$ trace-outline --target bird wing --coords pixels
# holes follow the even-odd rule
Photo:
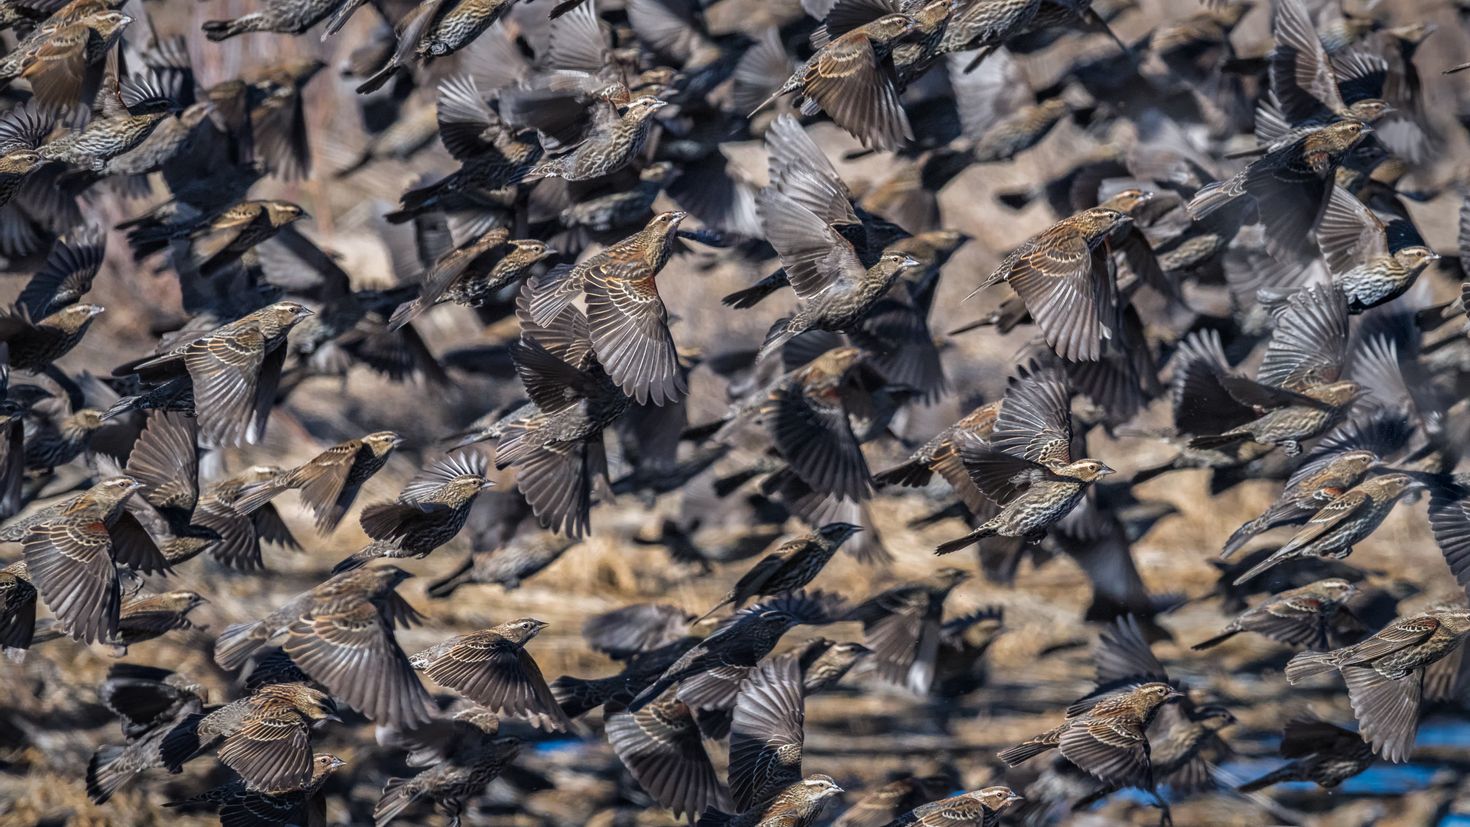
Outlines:
[[[1061,736],[1059,747],[1063,756],[1082,769],[1106,782],[1129,786],[1152,787],[1148,740],[1136,722],[1130,719],[1106,718],[1081,721],[1068,728]]]
[[[1038,367],[1034,365],[1024,368],[1009,384],[989,443],[994,449],[1047,466],[1064,465],[1070,462],[1073,433],[1071,419],[1071,391],[1066,375],[1060,367]]]
[[[668,313],[658,293],[654,276],[641,263],[628,262],[589,268],[585,277],[586,314],[594,349],[611,379],[640,404],[664,405],[682,396],[686,389],[673,337],[668,328]]]
[[[829,159],[793,115],[786,113],[777,117],[767,129],[765,140],[768,156],[768,175],[772,187],[796,201],[827,224],[858,224],[859,220],[852,206],[850,193]]]
[[[117,573],[109,553],[110,541],[106,525],[100,521],[84,522],[59,519],[42,523],[31,528],[23,542],[25,559],[30,579],[67,634],[84,642],[113,639],[116,635],[121,599]]]
[[[1348,665],[1342,669],[1350,701],[1359,724],[1359,731],[1364,740],[1373,746],[1375,752],[1388,761],[1401,762],[1408,759],[1417,732],[1424,677],[1424,669],[1416,669],[1400,679],[1389,678],[1370,666]]]
[[[1032,461],[997,450],[969,434],[958,434],[956,439],[960,458],[973,483],[993,502],[1004,506],[1036,481],[1056,477],[1043,466]]]
[[[853,433],[838,389],[834,387],[811,391],[793,383],[785,383],[772,392],[771,398],[762,409],[776,448],[800,478],[815,490],[856,501],[864,499],[870,493],[871,481],[867,465],[856,437]]]
[[[817,104],[839,126],[856,136],[866,146],[877,149],[891,149],[912,138],[913,134],[896,89],[890,64],[879,59],[870,41],[865,36],[850,36],[833,42],[815,54],[809,63],[803,90],[805,96]]]
[[[751,674],[741,688],[736,702],[731,725],[729,780],[733,802],[741,812],[758,804],[772,791],[801,778],[801,754],[804,736],[804,711],[803,682],[799,662],[794,657],[768,660]]]
[[[85,24],[77,23],[60,28],[41,43],[24,69],[23,76],[30,82],[35,99],[49,110],[78,104],[86,71],[85,58],[86,46],[91,33]]]
[[[292,473],[292,479],[300,484],[300,499],[316,514],[318,529],[330,526],[332,519],[341,519],[338,504],[361,447],[357,444],[339,445],[332,446]]]
[[[1023,75],[1019,64],[1007,49],[998,49],[972,71],[963,71],[978,55],[973,49],[948,55],[949,76],[954,90],[955,104],[964,136],[977,142],[1000,120],[1035,102],[1035,98]]]
[[[169,571],[169,565],[152,537],[133,513],[124,509],[114,519],[108,528],[112,559],[117,563],[142,573],[155,574]]]
[[[1430,479],[1429,521],[1435,540],[1457,580],[1462,586],[1470,584],[1470,489],[1457,479],[1441,478]]]
[[[265,359],[265,340],[261,332],[252,325],[239,330],[210,336],[193,343],[186,348],[184,360],[193,384],[200,431],[217,444],[232,445],[240,443],[255,407],[257,386]]]
[[[1169,676],[1144,638],[1136,617],[1130,614],[1116,619],[1114,623],[1104,628],[1093,653],[1096,669],[1096,680],[1099,685],[1117,684],[1125,681],[1141,683],[1146,682],[1169,682]]]
[[[220,761],[235,771],[252,787],[270,790],[303,788],[311,777],[312,752],[307,725],[299,716],[293,714],[260,716],[249,720],[244,727],[227,738],[217,753]]]
[[[590,510],[592,499],[592,484],[597,475],[606,472],[605,459],[597,468],[594,454],[602,455],[602,438],[599,434],[592,441],[556,442],[532,448],[516,464],[516,485],[544,527],[572,538],[584,537],[590,529]]]
[[[1110,336],[1110,331],[1102,316],[1097,280],[1110,278],[1111,260],[1103,244],[1095,250],[1079,235],[1045,235],[1028,244],[1012,263],[1006,279],[1022,300],[1051,347],[1063,358],[1072,361],[1095,361],[1100,357],[1102,340]]]
[[[756,205],[767,240],[779,255],[793,289],[802,299],[812,299],[839,281],[856,282],[865,271],[852,245],[814,212],[784,192],[768,187],[757,194]]]
[[[290,626],[283,648],[295,663],[316,681],[376,722],[407,727],[429,720],[429,697],[393,636],[390,626],[371,603],[363,601],[341,612],[303,616]]]
[[[1277,7],[1274,25],[1275,47],[1270,57],[1269,68],[1271,87],[1289,121],[1296,122],[1319,116],[1324,108],[1333,113],[1342,112],[1345,108],[1332,67],[1313,22],[1301,0],[1281,0]]]
[[[488,639],[470,636],[451,647],[425,670],[426,674],[438,683],[452,688],[474,701],[498,713],[526,719],[539,728],[560,732],[570,730],[571,724],[554,697],[533,657],[521,647],[498,638]]]
[[[729,809],[725,804],[725,793],[702,743],[700,731],[688,706],[675,699],[650,705],[634,713],[618,713],[607,717],[605,731],[612,749],[645,791],[661,805],[673,811],[675,817],[696,816],[709,807]]]
[[[1341,291],[1332,287],[1315,287],[1293,293],[1284,312],[1279,315],[1257,375],[1261,383],[1299,392],[1321,383],[1335,381],[1343,370],[1348,340],[1348,315],[1345,297]]]
[[[173,411],[160,411],[150,415],[144,428],[135,442],[127,461],[127,474],[142,483],[140,495],[160,512],[187,515],[193,512],[198,496],[198,457],[196,423],[193,418]]]
[[[1341,187],[1333,184],[1326,206],[1317,229],[1317,240],[1323,256],[1332,273],[1340,275],[1361,264],[1390,255],[1386,226],[1364,203]]]
[[[1367,494],[1359,490],[1352,489],[1335,498],[1316,513],[1308,522],[1281,550],[1285,551],[1299,549],[1313,542],[1347,522],[1355,519],[1372,506],[1372,500]]]

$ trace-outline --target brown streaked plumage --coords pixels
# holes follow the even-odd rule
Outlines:
[[[204,714],[192,715],[173,728],[163,740],[161,751],[164,764],[176,772],[184,762],[217,745],[220,761],[241,775],[248,789],[264,791],[301,789],[312,779],[311,729],[318,722],[336,719],[336,710],[329,696],[305,684],[268,684],[250,695]]]
[[[1356,594],[1357,586],[1339,578],[1329,578],[1276,594],[1233,619],[1220,634],[1192,646],[1196,650],[1204,650],[1220,644],[1242,632],[1252,631],[1289,645],[1322,648],[1330,641],[1333,624],[1339,612],[1345,611],[1344,604]]]
[[[381,431],[333,445],[302,465],[284,472],[277,478],[245,487],[232,504],[238,513],[251,514],[285,490],[299,490],[303,502],[315,513],[317,531],[327,534],[335,529],[355,500],[363,484],[384,467],[392,453],[402,442],[402,437],[391,431]]]
[[[523,618],[472,633],[456,636],[411,656],[410,661],[414,667],[442,685],[450,687],[466,697],[500,715],[527,719],[538,727],[553,731],[565,731],[572,726],[553,696],[533,658],[523,647],[548,624],[531,618]]]

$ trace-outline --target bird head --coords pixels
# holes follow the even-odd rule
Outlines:
[[[854,642],[841,642],[833,645],[829,651],[848,659],[857,660],[873,654],[873,650],[860,643]]]
[[[91,304],[73,304],[44,318],[39,322],[37,326],[53,328],[68,332],[77,332],[87,325],[97,316],[106,311],[102,306]]]
[[[972,575],[968,570],[952,567],[944,567],[935,572],[934,577],[936,581],[945,586],[952,587],[971,579]]]
[[[1427,247],[1419,245],[1414,245],[1400,249],[1392,255],[1397,260],[1407,269],[1413,272],[1418,272],[1442,257]]]
[[[818,533],[825,539],[838,543],[843,542],[862,530],[861,526],[843,522],[825,524],[818,529]]]
[[[840,794],[845,791],[829,776],[824,774],[815,774],[804,779],[800,782],[803,789],[809,799],[820,801]]]
[[[1112,209],[1130,216],[1136,216],[1136,211],[1154,200],[1155,196],[1153,192],[1137,188],[1127,188],[1116,193],[1100,206]]]
[[[318,753],[313,758],[312,780],[316,781],[323,778],[340,768],[346,765],[346,761],[334,755],[323,753]]]
[[[371,572],[370,577],[376,580],[380,589],[384,591],[393,589],[408,579],[412,578],[413,574],[396,566],[389,565],[367,570]]]
[[[513,252],[506,258],[514,258],[518,264],[524,265],[540,261],[556,255],[556,251],[548,247],[543,241],[533,240],[513,240],[508,243]]]
[[[1115,473],[1114,469],[1097,460],[1089,459],[1082,459],[1065,466],[1059,470],[1059,475],[1071,477],[1090,483],[1100,478]]]
[[[103,480],[94,485],[90,491],[95,496],[104,503],[120,504],[142,487],[142,483],[130,476],[118,476]]]
[[[991,786],[964,795],[979,803],[993,813],[997,813],[1012,804],[1025,799],[1010,788],[1003,786]]]
[[[42,163],[42,157],[33,149],[17,149],[0,155],[0,174],[19,175],[29,173]]]
[[[110,41],[119,36],[126,27],[133,21],[132,17],[117,11],[105,11],[87,18],[84,22],[105,41]]]
[[[379,431],[367,435],[362,438],[362,442],[370,448],[376,456],[382,457],[402,445],[404,441],[403,437],[392,431]]]
[[[871,41],[885,42],[908,36],[917,30],[920,26],[919,21],[907,14],[890,14],[879,18],[863,26],[853,33],[860,32]]]
[[[279,200],[264,201],[264,205],[271,227],[281,227],[293,223],[298,220],[309,217],[305,210],[295,203]]]
[[[288,300],[274,303],[263,311],[272,319],[283,324],[293,324],[314,314],[312,310],[297,302]]]
[[[1351,148],[1374,131],[1372,126],[1366,122],[1354,119],[1346,119],[1321,128],[1307,137],[1310,142],[1319,143],[1330,151],[1341,152]]]
[[[532,618],[521,618],[502,625],[499,630],[504,636],[522,645],[535,637],[542,630],[547,627],[548,623]]]
[[[1369,488],[1377,497],[1394,498],[1416,493],[1427,489],[1427,485],[1409,474],[1400,472],[1395,472],[1377,476],[1364,483],[1363,487]]]
[[[1345,474],[1358,476],[1380,465],[1382,460],[1373,452],[1366,450],[1351,450],[1338,455],[1332,462],[1333,468]]]
[[[1303,589],[1308,590],[1318,596],[1322,601],[1331,605],[1338,605],[1344,603],[1353,597],[1357,591],[1357,585],[1341,578],[1328,578],[1314,583]]]
[[[1194,717],[1194,721],[1210,731],[1215,732],[1232,725],[1238,721],[1235,717],[1227,708],[1217,705],[1208,705],[1197,710]]]
[[[1374,98],[1370,98],[1354,102],[1348,108],[1348,113],[1351,118],[1367,124],[1375,123],[1383,117],[1393,111],[1394,107],[1385,100]]]
[[[655,215],[644,228],[644,233],[653,236],[671,236],[678,228],[680,224],[687,216],[686,212],[679,210],[672,210]]]
[[[1307,390],[1306,394],[1316,400],[1331,406],[1336,407],[1347,405],[1367,391],[1354,381],[1344,380],[1313,387]]]
[[[634,99],[628,103],[625,113],[625,117],[641,120],[651,117],[660,110],[669,105],[669,102],[652,95],[645,95]]]
[[[679,170],[671,161],[660,161],[649,165],[641,170],[639,174],[640,181],[661,184],[666,184],[676,178]]]

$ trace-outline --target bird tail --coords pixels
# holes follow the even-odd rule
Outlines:
[[[421,298],[399,304],[390,317],[387,327],[389,331],[396,331],[419,316],[427,307]]]
[[[1186,205],[1186,210],[1193,219],[1203,218],[1229,204],[1245,192],[1236,177],[1223,181],[1215,182],[1200,188]]]
[[[1224,632],[1216,636],[1193,645],[1191,649],[1197,651],[1202,651],[1213,647],[1222,643],[1238,634],[1239,630],[1232,629]]]
[[[373,560],[381,558],[385,556],[382,546],[375,541],[361,550],[343,559],[332,568],[333,575],[362,568]]]
[[[380,827],[399,815],[418,797],[417,789],[409,785],[410,778],[390,777],[384,787],[382,795],[374,809],[373,815],[375,824]]]
[[[395,63],[390,61],[387,65],[380,69],[356,88],[357,94],[367,94],[378,90],[396,75],[400,67]]]
[[[575,719],[604,704],[611,695],[611,684],[609,679],[585,679],[568,676],[560,676],[549,685],[552,693],[565,715],[571,719]]]
[[[701,623],[715,614],[726,606],[734,603],[734,594],[727,596],[718,603],[707,612],[694,621],[693,624],[697,624]]]
[[[785,282],[772,276],[768,276],[750,287],[730,293],[721,299],[723,305],[738,309],[748,309],[754,307],[767,297],[781,288]]]
[[[800,331],[793,326],[793,321],[790,317],[777,320],[770,329],[757,355],[757,362],[782,346],[797,335]]]
[[[1171,461],[1155,466],[1143,469],[1135,473],[1130,482],[1131,485],[1139,485],[1149,481],[1169,472],[1175,470],[1176,466],[1172,460]]]
[[[159,756],[164,766],[172,773],[180,773],[183,763],[201,752],[202,746],[199,736],[198,729],[204,716],[198,712],[190,715],[168,732],[160,744]]]
[[[238,669],[269,637],[263,624],[256,622],[230,625],[217,638],[215,649],[215,660],[223,668],[229,670]]]
[[[1228,559],[1243,547],[1252,539],[1268,527],[1264,518],[1257,518],[1247,522],[1234,531],[1225,543],[1220,556],[1224,559]]]
[[[1236,790],[1243,793],[1254,792],[1279,783],[1298,780],[1296,770],[1293,765],[1289,764],[1256,779],[1241,785]]]
[[[1309,651],[1299,653],[1289,661],[1284,671],[1288,683],[1294,685],[1306,678],[1332,671],[1338,666],[1337,658],[1331,652],[1313,652]]]
[[[1248,438],[1250,434],[1230,432],[1225,434],[1196,436],[1190,440],[1189,447],[1199,450],[1215,450],[1227,447],[1243,441]]]
[[[1056,745],[1039,739],[1035,739],[1020,744],[1000,752],[998,756],[1007,766],[1014,767],[1054,748]]]
[[[469,584],[471,580],[470,573],[473,567],[473,556],[467,556],[458,569],[446,576],[429,584],[426,589],[427,595],[433,598],[442,599],[450,597],[458,587]]]
[[[230,20],[211,20],[203,23],[202,28],[208,40],[215,42],[223,41],[238,35],[258,30],[254,24],[259,19],[252,15]]]
[[[86,774],[86,788],[89,798],[96,804],[102,804],[108,801],[111,797],[132,774],[117,766],[125,748],[120,745],[109,745],[100,746],[90,759]]]
[[[939,544],[936,549],[936,555],[943,555],[964,549],[987,537],[996,535],[995,530],[982,525],[965,536]]]
[[[290,487],[274,480],[270,480],[265,482],[254,484],[243,489],[233,505],[234,510],[241,515],[247,515],[255,512],[281,493]]]
[[[1288,547],[1282,547],[1238,577],[1233,581],[1233,585],[1239,586],[1273,568],[1292,556],[1292,549]]]
[[[912,459],[897,466],[880,472],[874,475],[873,480],[876,487],[883,487],[889,485],[898,485],[906,487],[921,487],[928,484],[932,476],[932,471],[927,464],[920,460]]]

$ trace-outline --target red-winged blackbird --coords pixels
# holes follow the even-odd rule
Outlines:
[[[1005,280],[1021,298],[1051,348],[1067,361],[1095,361],[1100,358],[1104,341],[1115,335],[1117,290],[1115,270],[1107,239],[1133,220],[1127,215],[1114,209],[1098,207],[1078,213],[1051,226],[1012,251],[971,295]]]
[[[1299,525],[1312,517],[1329,502],[1363,480],[1367,474],[1406,445],[1413,428],[1397,411],[1367,418],[1352,418],[1323,440],[1288,479],[1282,492],[1265,512],[1244,524],[1231,535],[1222,551],[1222,557],[1229,557],[1260,533],[1283,525]]]
[[[1007,787],[993,786],[954,796],[920,806],[889,823],[886,827],[996,827],[1000,822],[1001,815],[1012,805],[1025,799]]]
[[[237,510],[236,503],[242,492],[258,485],[267,484],[283,475],[287,469],[271,466],[253,466],[215,483],[199,495],[195,512],[197,525],[216,533],[220,539],[211,546],[211,556],[221,564],[242,571],[258,570],[264,567],[261,543],[269,543],[293,550],[301,548],[272,503],[266,503],[250,514]]]
[[[892,51],[897,43],[913,34],[919,26],[918,20],[906,14],[888,14],[834,38],[824,45],[765,101],[756,110],[788,92],[796,92],[804,113],[826,112],[836,124],[855,136],[866,146],[880,150],[894,149],[914,136],[901,104],[894,77]]]
[[[234,205],[199,225],[191,228],[185,234],[188,252],[187,264],[206,277],[220,274],[243,255],[261,243],[274,237],[285,227],[307,216],[304,210],[294,203],[277,200],[247,200]]]
[[[1328,652],[1302,652],[1294,657],[1284,670],[1289,683],[1295,685],[1309,677],[1335,669],[1343,674],[1362,738],[1383,758],[1397,763],[1408,759],[1417,731],[1427,669],[1457,653],[1470,631],[1470,611],[1453,607],[1443,607],[1397,620],[1360,643]]]
[[[87,793],[94,803],[103,804],[132,777],[149,769],[163,768],[162,743],[169,733],[188,718],[201,712],[203,706],[202,689],[179,675],[165,670],[128,664],[116,664],[109,670],[107,679],[99,690],[99,700],[120,719],[127,742],[123,745],[105,744],[96,750],[89,762],[86,775]]]
[[[1190,215],[1196,219],[1204,218],[1238,198],[1248,195],[1253,198],[1266,232],[1266,244],[1273,257],[1283,261],[1302,261],[1312,256],[1308,239],[1333,181],[1333,173],[1346,156],[1363,138],[1372,133],[1372,127],[1358,120],[1344,120],[1313,131],[1279,148],[1274,148],[1229,179],[1203,187],[1187,204]]]
[[[888,3],[836,2],[829,7],[823,23],[811,37],[812,46],[819,49],[831,40],[892,13],[903,12],[912,17],[916,24],[913,32],[891,46],[891,59],[895,75],[894,80],[897,91],[902,94],[908,85],[926,72],[940,54],[940,45],[956,5],[948,0],[923,0],[913,3]]]
[[[726,619],[716,630],[682,655],[628,704],[629,711],[636,712],[678,683],[694,684],[680,687],[679,698],[694,707],[702,707],[701,696],[709,691],[725,696],[731,688],[715,674],[715,681],[707,685],[700,680],[707,672],[750,670],[773,650],[787,631],[804,623],[824,623],[834,621],[834,611],[820,596],[798,593],[751,606]]]
[[[377,503],[366,507],[360,519],[363,530],[375,541],[370,546],[340,563],[337,570],[360,566],[375,558],[423,557],[454,538],[464,526],[470,509],[481,492],[492,485],[484,455],[474,450],[453,453],[431,464],[406,485],[395,503]]]
[[[58,238],[41,267],[32,277],[17,299],[17,303],[32,319],[40,319],[77,303],[89,292],[99,269],[102,265],[106,247],[106,234],[97,225],[89,225]],[[0,156],[0,176],[3,176],[4,156]]]
[[[1352,403],[1362,395],[1362,388],[1355,382],[1341,379],[1347,358],[1348,320],[1345,296],[1337,288],[1311,288],[1290,294],[1276,319],[1276,325],[1255,381],[1227,374],[1215,376],[1216,385],[1225,391],[1218,404],[1225,408],[1233,399],[1238,414],[1222,410],[1220,418],[1243,417],[1254,413],[1256,417],[1217,435],[1199,435],[1190,441],[1191,449],[1220,449],[1247,440],[1282,447],[1289,456],[1299,454],[1301,442],[1326,432],[1345,416]]]
[[[335,529],[356,498],[363,484],[384,467],[395,448],[402,444],[402,438],[392,431],[381,431],[333,445],[302,465],[285,472],[278,478],[243,489],[233,503],[235,510],[247,514],[254,513],[264,504],[286,490],[300,490],[302,501],[316,514],[316,525],[319,532],[328,533]]]
[[[1065,375],[1058,368],[1032,369],[1021,372],[1009,385],[989,445],[967,433],[959,435],[959,456],[975,485],[1001,510],[963,537],[940,544],[937,554],[951,553],[990,536],[1015,537],[1034,541],[1081,503],[1090,485],[1114,470],[1094,459],[1073,460],[1070,391]]]
[[[163,739],[160,753],[165,766],[177,773],[183,763],[218,744],[218,758],[242,777],[248,789],[263,791],[300,789],[308,785],[312,777],[313,758],[310,740],[312,727],[323,721],[336,719],[336,710],[329,696],[304,684],[270,684],[243,698],[205,713],[195,713],[177,724]]]
[[[172,347],[158,356],[118,368],[114,375],[137,375],[149,382],[161,382],[184,375],[191,378],[200,432],[216,445],[236,445],[242,441],[257,442],[263,435],[284,362],[287,333],[311,312],[301,304],[283,300]]]
[[[800,664],[795,658],[776,658],[767,661],[752,672],[742,685],[735,703],[730,732],[730,761],[728,775],[732,802],[738,812],[745,812],[776,795],[783,789],[800,780],[804,734],[804,691]]]
[[[376,827],[383,827],[417,800],[428,800],[448,816],[450,825],[459,825],[461,811],[468,800],[478,795],[511,764],[519,753],[521,742],[517,737],[483,733],[477,738],[464,740],[440,763],[410,778],[390,778],[384,787],[382,796],[374,807],[373,818]]]
[[[375,721],[405,728],[428,719],[429,696],[393,636],[393,626],[416,623],[419,615],[394,589],[411,575],[394,567],[352,569],[337,575],[286,603],[260,620],[230,626],[217,638],[214,656],[221,668],[235,670],[273,638],[285,634],[284,650],[302,671]]]
[[[656,277],[670,259],[675,232],[686,214],[679,210],[657,214],[642,230],[573,266],[558,268],[532,282],[529,315],[542,328],[553,323],[579,293],[586,293],[586,335],[609,377],[625,394],[641,404],[665,405],[682,397],[687,389],[673,339],[668,329],[668,313],[656,288]]]
[[[338,768],[346,765],[346,761],[329,754],[319,753],[312,757],[310,779],[299,787],[279,789],[251,789],[244,781],[236,780],[192,798],[165,804],[170,807],[192,807],[202,805],[220,810],[222,823],[242,823],[261,826],[312,823],[314,818],[325,819],[325,801],[317,794],[322,786]]]
[[[1153,777],[1146,731],[1161,706],[1169,701],[1182,697],[1183,693],[1167,683],[1144,683],[1122,693],[1105,696],[1090,705],[1080,704],[1069,710],[1069,716],[1065,722],[1054,729],[1000,753],[999,757],[1009,766],[1015,766],[1053,748],[1059,748],[1063,757],[1106,783],[1153,788]]]
[[[1253,792],[1278,783],[1294,781],[1309,781],[1329,790],[1337,787],[1341,782],[1362,772],[1377,760],[1372,747],[1357,733],[1321,721],[1298,720],[1286,723],[1280,746],[1281,756],[1290,760],[1286,765],[1239,787],[1240,792]]]
[[[453,637],[410,657],[413,667],[442,685],[450,687],[471,700],[498,714],[530,720],[535,726],[554,731],[564,731],[570,728],[570,722],[553,696],[533,658],[523,647],[548,624],[531,618],[522,618],[487,629]]]
[[[102,412],[91,407],[56,417],[50,416],[43,406],[33,406],[24,424],[24,463],[27,471],[33,473],[51,473],[56,467],[69,463],[88,449],[92,436],[106,424]]]
[[[635,713],[617,712],[606,717],[605,732],[614,752],[640,786],[662,807],[669,809],[676,817],[694,818],[707,809],[725,810],[729,807],[727,792],[721,784],[703,744],[700,730],[693,711],[676,697],[666,696]]]
[[[1425,486],[1405,473],[1393,473],[1369,478],[1330,501],[1284,546],[1236,579],[1236,586],[1253,578],[1286,560],[1304,556],[1344,558],[1350,554],[1354,546],[1372,534],[1386,518],[1400,498],[1415,491],[1424,490]]]
[[[120,609],[117,635],[111,642],[118,657],[126,655],[129,646],[156,638],[170,631],[195,628],[188,618],[189,613],[199,606],[209,601],[197,593],[189,591],[174,591],[160,594],[129,598]]]
[[[458,0],[454,3],[443,0],[422,0],[397,25],[398,44],[386,64],[356,88],[361,95],[375,91],[402,71],[407,71],[411,63],[426,63],[448,56],[470,44],[501,17],[513,4],[508,0]]]
[[[478,305],[504,287],[528,276],[535,265],[555,254],[543,242],[531,239],[512,241],[506,228],[493,228],[482,235],[444,254],[425,272],[419,297],[395,310],[389,321],[389,330],[397,330],[429,308],[445,301],[473,307]]]
[[[1391,251],[1387,227],[1365,203],[1334,184],[1317,229],[1317,241],[1329,269],[1333,275],[1333,282],[1346,296],[1350,313],[1359,313],[1397,298],[1409,289],[1426,267],[1441,257],[1424,245],[1399,246]]]
[[[1071,106],[1060,96],[1037,101],[1027,83],[1018,62],[1007,51],[998,51],[975,71],[965,73],[964,68],[977,56],[972,52],[953,53],[948,58],[951,79],[955,89],[957,111],[970,158],[979,164],[1010,160],[1041,142],[1071,110]]]
[[[927,485],[932,473],[938,473],[947,482],[972,514],[980,515],[994,506],[973,482],[960,459],[958,447],[962,434],[966,434],[981,442],[988,442],[1001,406],[1000,400],[978,406],[953,424],[947,427],[912,454],[905,462],[874,475],[874,483],[880,487],[891,484],[915,487]]]
[[[553,177],[573,181],[594,180],[611,174],[627,166],[644,148],[656,113],[669,103],[654,96],[644,95],[629,102],[620,117],[606,125],[604,129],[592,132],[570,152],[538,164],[529,171],[527,178]]]
[[[823,774],[813,774],[789,785],[768,801],[738,816],[708,810],[698,821],[699,827],[812,827],[817,823],[830,800],[844,792],[831,777]]]
[[[209,41],[221,41],[243,34],[255,32],[267,32],[296,35],[302,34],[335,12],[344,4],[344,0],[271,0],[256,11],[235,18],[224,20],[208,20],[203,23],[202,29]]]
[[[953,589],[971,577],[969,572],[953,568],[943,568],[927,579],[903,584],[876,594],[850,611],[844,619],[863,623],[865,644],[873,653],[877,674],[891,684],[906,686],[917,694],[927,694],[934,678],[935,664],[940,644],[943,606]]]
[[[861,529],[857,526],[846,523],[834,523],[822,526],[818,530],[787,541],[759,562],[739,580],[726,597],[700,619],[708,617],[728,604],[738,609],[751,597],[768,596],[802,589],[812,581],[846,540]]]
[[[157,572],[166,567],[158,551],[136,520],[123,510],[124,503],[141,485],[135,480],[124,476],[100,481],[84,493],[10,523],[0,530],[0,541],[23,543],[27,578],[32,583],[67,635],[85,643],[115,638],[122,597],[115,562]]]
[[[93,4],[69,14],[58,11],[37,27],[0,60],[0,86],[7,85],[18,77],[30,82],[33,93],[40,104],[53,111],[88,102],[86,85],[97,72],[97,65],[119,40],[124,30],[132,21],[131,17],[100,4]]]
[[[1232,620],[1220,634],[1192,646],[1196,650],[1203,650],[1219,644],[1242,632],[1255,632],[1288,645],[1324,648],[1331,639],[1333,626],[1339,612],[1346,611],[1344,604],[1356,594],[1357,586],[1339,578],[1330,578],[1276,594]]]

